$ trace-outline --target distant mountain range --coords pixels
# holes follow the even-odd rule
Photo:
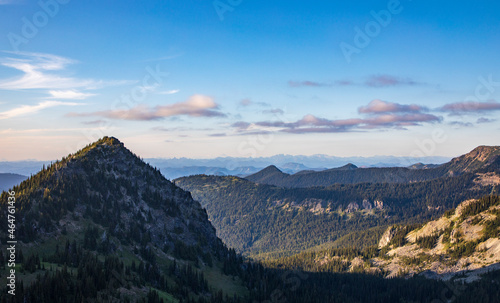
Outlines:
[[[318,171],[345,165],[348,163],[354,163],[360,167],[405,167],[419,161],[428,165],[445,163],[451,159],[444,157],[428,157],[416,159],[409,159],[401,157],[386,156],[364,157],[337,157],[324,155],[304,156],[277,155],[272,157],[250,158],[221,157],[213,159],[199,159],[177,158],[170,159],[152,158],[145,159],[146,162],[159,169],[166,178],[172,180],[176,178],[198,174],[215,175],[232,175],[242,177],[250,175],[258,172],[269,165],[276,165],[283,173],[293,174],[303,171]],[[0,173],[13,173],[28,176],[37,172],[41,169],[43,165],[48,166],[52,161],[4,161],[0,163]]]
[[[378,183],[401,183],[425,181],[450,176],[454,176],[462,174],[466,172],[472,172],[493,162],[500,156],[500,147],[492,146],[482,146],[477,148],[465,155],[454,159],[447,163],[440,165],[426,165],[419,163],[409,167],[385,168],[359,168],[353,164],[349,164],[339,168],[331,169],[320,171],[304,171],[293,174],[288,174],[280,170],[275,166],[270,166],[261,171],[245,178],[253,182],[291,188],[298,187],[328,186],[335,184]]]
[[[7,173],[0,173],[0,192],[5,191],[11,188],[15,185],[17,185],[23,181],[29,177],[27,177],[22,175]]]

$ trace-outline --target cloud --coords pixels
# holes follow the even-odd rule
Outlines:
[[[441,110],[445,112],[448,112],[452,114],[461,114],[481,112],[492,111],[500,110],[500,103],[493,100],[485,102],[475,102],[471,101],[467,102],[460,102],[448,104],[442,107]]]
[[[254,106],[254,105],[256,106],[269,107],[270,105],[270,104],[263,102],[255,102],[248,98],[245,98],[240,101],[238,105],[243,107]]]
[[[388,87],[404,85],[414,85],[418,84],[418,83],[408,78],[402,78],[389,75],[375,75],[377,76],[373,76],[369,77],[365,83],[366,86],[373,87]]]
[[[239,103],[239,105],[244,106],[250,106],[253,102],[249,99],[248,98],[241,100]]]
[[[211,134],[208,136],[213,137],[225,137],[228,135],[225,133],[214,133],[216,134]]]
[[[0,89],[12,90],[35,89],[64,90],[79,88],[95,89],[107,86],[120,85],[135,83],[130,81],[118,80],[107,81],[88,79],[82,79],[64,76],[59,73],[63,72],[69,65],[77,63],[77,61],[59,56],[48,54],[28,52],[4,52],[12,55],[12,57],[5,58],[0,58],[0,65],[21,71],[23,75],[9,79],[0,80]]]
[[[469,122],[453,121],[448,123],[450,124],[449,125],[460,127],[472,127],[473,125],[473,124]]]
[[[219,111],[219,107],[210,97],[202,95],[194,95],[185,101],[169,105],[157,106],[151,109],[146,106],[137,106],[131,109],[119,110],[111,110],[88,113],[71,113],[66,116],[71,117],[80,117],[97,116],[111,119],[124,120],[144,121],[159,120],[168,117],[184,116],[197,117],[223,117],[227,116]]]
[[[297,88],[298,87],[322,87],[329,86],[328,84],[324,83],[317,82],[313,81],[289,81],[288,84],[291,87]]]
[[[243,121],[237,122],[232,125],[238,132],[253,131],[260,128],[267,131],[271,130],[275,131],[299,134],[310,133],[332,133],[337,132],[360,131],[374,129],[389,129],[394,128],[399,129],[403,129],[408,126],[417,126],[426,123],[433,123],[440,122],[441,118],[430,114],[416,113],[408,114],[388,114],[367,118],[358,118],[331,120],[317,117],[313,115],[307,115],[295,122],[273,121],[262,121],[251,124]]]
[[[234,123],[231,125],[234,129],[235,128],[240,131],[247,130],[251,125],[252,124],[247,122],[241,121]]]
[[[86,121],[82,122],[82,124],[87,125],[103,125],[107,124],[106,120],[98,119],[100,120]]]
[[[495,119],[491,119],[482,117],[478,119],[476,123],[480,124],[487,123],[495,122],[497,120]]]
[[[23,105],[17,108],[12,109],[4,112],[0,112],[0,120],[5,119],[13,118],[19,116],[36,113],[37,112],[49,108],[57,106],[73,106],[84,105],[80,103],[74,103],[55,101],[45,101],[35,105]]]
[[[413,105],[403,105],[395,103],[383,101],[378,99],[372,101],[366,106],[360,107],[358,110],[359,113],[370,114],[394,113],[408,112],[409,113],[414,112],[412,113],[421,112],[427,110],[426,108],[421,106],[412,104]]]
[[[158,94],[166,95],[170,95],[175,94],[180,92],[180,90],[178,89],[174,90],[172,90],[160,92]]]
[[[342,80],[337,80],[333,82],[329,83],[306,80],[308,81],[289,81],[288,85],[295,88],[302,87],[331,87],[354,86],[364,86],[377,88],[388,87],[400,86],[405,85],[418,85],[419,83],[409,78],[404,78],[388,75],[376,75],[370,76],[367,80],[361,83],[346,79]]]
[[[268,114],[279,115],[283,115],[285,112],[281,109],[277,108],[275,109],[265,110],[261,113]]]
[[[74,90],[52,90],[48,92],[50,94],[52,98],[59,99],[67,99],[82,100],[96,95],[97,94],[85,93]]]
[[[397,129],[404,129],[409,126],[418,126],[427,123],[434,123],[441,122],[442,118],[434,115],[422,112],[427,108],[416,105],[404,105],[377,100],[374,100],[366,106],[360,108],[358,113],[366,114],[370,116],[345,119],[340,119],[332,120],[315,116],[310,114],[305,116],[301,119],[294,122],[282,121],[263,121],[252,123],[241,121],[231,125],[239,133],[244,133],[260,131],[272,131],[292,133],[296,134],[313,133],[325,133],[348,132],[374,130]]]

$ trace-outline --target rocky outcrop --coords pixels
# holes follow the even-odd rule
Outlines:
[[[396,226],[392,226],[388,228],[387,229],[384,233],[379,241],[378,247],[380,249],[388,245],[394,237],[397,232],[397,231],[401,228]]]

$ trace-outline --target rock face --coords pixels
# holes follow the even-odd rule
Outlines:
[[[373,208],[372,204],[366,199],[364,199],[362,203],[362,205],[363,209],[370,210]]]
[[[385,260],[378,258],[372,261],[381,269],[389,272],[389,277],[395,277],[401,272],[412,274],[417,274],[425,271],[425,276],[442,279],[448,279],[461,272],[465,272],[463,280],[467,282],[476,280],[482,269],[499,267],[500,257],[500,198],[496,196],[490,196],[477,200],[468,200],[463,202],[451,213],[407,233],[406,238],[407,243],[399,247],[391,247],[387,254],[389,258]],[[379,248],[386,247],[398,231],[397,227],[389,227],[379,241]]]
[[[356,202],[353,202],[349,203],[346,209],[346,213],[352,213],[359,210],[359,206]]]
[[[384,204],[383,201],[377,200],[375,200],[374,203],[375,208],[379,209],[383,209],[384,208]]]
[[[396,233],[399,229],[397,226],[391,226],[386,230],[379,241],[378,247],[380,249],[388,245],[394,237]]]

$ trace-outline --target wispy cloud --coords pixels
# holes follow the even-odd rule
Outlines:
[[[481,124],[494,122],[498,120],[495,119],[491,119],[483,117],[479,118],[476,122],[477,124]]]
[[[51,98],[60,99],[65,99],[82,100],[96,95],[97,94],[88,93],[84,93],[79,91],[73,90],[52,90],[48,92],[51,96]]]
[[[453,121],[448,123],[449,125],[456,126],[458,128],[469,127],[473,127],[473,124],[469,122],[455,121]]]
[[[24,105],[4,112],[0,112],[0,119],[7,119],[29,114],[32,114],[45,109],[58,106],[76,106],[83,105],[80,103],[75,103],[55,101],[45,101],[34,105]]]
[[[445,112],[448,112],[452,114],[460,114],[475,113],[482,112],[495,111],[500,110],[500,103],[493,100],[485,102],[460,102],[448,104],[442,107],[441,110]]]
[[[238,105],[243,107],[254,106],[254,105],[256,106],[269,107],[270,105],[270,104],[263,102],[255,102],[248,98],[244,98],[246,99],[242,99],[238,104]]]
[[[394,113],[399,113],[403,112],[410,113],[422,112],[427,110],[426,108],[418,105],[413,104],[409,105],[404,105],[385,101],[377,99],[372,101],[366,106],[360,107],[358,110],[359,113],[370,114]]]
[[[389,87],[405,85],[414,85],[419,84],[413,80],[409,78],[405,78],[397,77],[389,75],[377,75],[369,77],[365,83],[366,86],[373,87]]]
[[[166,91],[158,92],[158,94],[166,95],[170,95],[175,94],[180,92],[180,90],[178,89],[174,90],[170,90]]]
[[[321,87],[330,86],[329,84],[325,83],[318,82],[312,81],[289,81],[288,84],[291,87],[296,87],[294,88],[301,87]]]
[[[131,81],[117,80],[107,81],[88,79],[82,79],[64,76],[62,73],[69,65],[77,63],[77,61],[59,56],[50,54],[27,52],[4,52],[10,54],[10,57],[0,58],[0,64],[6,67],[18,70],[24,74],[13,78],[0,80],[0,89],[11,90],[38,89],[61,90],[67,90],[80,88],[91,89],[95,89],[107,86],[129,84]]]
[[[135,107],[131,109],[121,110],[111,110],[88,113],[70,113],[66,116],[73,117],[80,117],[97,116],[112,119],[125,120],[146,121],[157,120],[169,117],[181,116],[200,117],[225,117],[226,115],[220,111],[219,106],[211,97],[200,95],[194,95],[185,101],[169,105],[162,105],[151,108],[143,105]]]
[[[278,108],[274,108],[276,109],[264,110],[262,113],[266,114],[281,115],[285,114],[284,110]]]
[[[355,81],[346,79],[333,81],[334,82],[324,82],[308,80],[298,81],[288,81],[288,85],[293,88],[306,87],[332,87],[355,86],[363,86],[377,88],[389,87],[400,86],[416,85],[421,84],[409,78],[406,78],[389,75],[374,75],[369,77],[363,82]]]

